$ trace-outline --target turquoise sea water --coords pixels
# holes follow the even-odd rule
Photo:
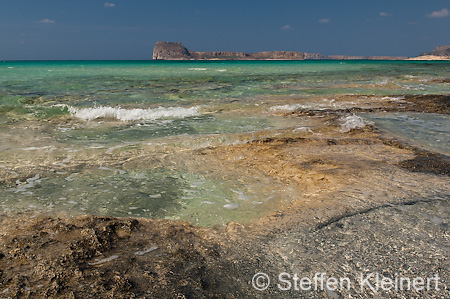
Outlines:
[[[94,104],[101,105],[126,105],[130,107],[149,107],[163,104],[168,105],[173,104],[180,105],[209,104],[232,98],[242,99],[262,95],[296,95],[361,94],[376,94],[380,95],[401,94],[448,94],[450,86],[439,84],[439,79],[448,79],[449,62],[383,61],[229,61],[225,62],[123,61],[57,61],[53,62],[0,62],[0,106],[28,104],[50,105],[60,103],[75,105],[81,107],[90,107]]]
[[[298,98],[309,108],[336,108],[333,97],[349,95],[388,96],[395,97],[410,94],[450,94],[450,62],[389,61],[146,61],[0,61],[0,170],[6,177],[30,167],[35,169],[15,182],[1,185],[0,205],[5,210],[25,209],[65,212],[71,215],[86,213],[120,216],[134,216],[182,219],[201,224],[225,223],[232,220],[256,217],[275,207],[282,207],[298,194],[285,189],[282,197],[277,198],[277,184],[271,181],[271,189],[265,189],[267,178],[256,178],[251,182],[233,181],[218,170],[210,170],[199,161],[194,161],[184,152],[214,145],[239,143],[252,138],[256,134],[264,135],[264,131],[307,126],[309,120],[296,120],[278,116],[276,112],[298,108]],[[142,154],[145,166],[130,161]],[[422,134],[430,134],[426,129]]]

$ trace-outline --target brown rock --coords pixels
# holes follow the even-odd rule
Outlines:
[[[317,53],[306,53],[294,51],[267,51],[255,53],[233,52],[226,51],[200,52],[188,50],[180,42],[157,42],[154,48],[153,55],[153,59],[158,60],[321,60],[325,59],[332,60],[400,60],[407,59],[407,57],[381,56],[358,56],[336,55],[330,55],[328,56]]]
[[[304,52],[286,51],[270,51],[254,53],[212,51],[214,52],[201,52],[191,51],[187,49],[179,43],[171,42],[157,42],[153,51],[153,59],[158,60],[187,60],[191,59],[196,60],[304,60]]]
[[[164,59],[181,60],[185,60],[190,59],[191,54],[190,53],[185,47],[180,44],[182,43],[174,42],[157,42],[154,48],[153,53],[153,59],[156,60]]]
[[[444,56],[450,56],[450,46],[438,46],[430,52],[428,53],[425,54],[427,55]]]

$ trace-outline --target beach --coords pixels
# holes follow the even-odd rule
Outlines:
[[[449,249],[450,150],[448,62],[386,61],[188,62],[99,62],[1,63],[1,122],[0,169],[1,185],[0,297],[123,298],[179,297],[184,298],[360,298],[449,297]],[[400,280],[419,281],[416,287],[396,284]],[[323,281],[330,278],[342,283],[324,285]],[[383,286],[375,281],[378,274],[385,278]]]
[[[447,56],[428,55],[427,55],[421,55],[421,56],[410,58],[408,59],[411,60],[449,60],[450,58]]]

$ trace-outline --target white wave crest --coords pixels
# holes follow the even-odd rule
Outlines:
[[[404,96],[398,97],[385,96],[385,97],[380,98],[383,100],[398,101],[404,100],[405,98]]]
[[[353,129],[359,128],[363,128],[368,125],[372,125],[374,123],[369,121],[368,121],[357,115],[354,114],[341,118],[341,131],[344,132],[348,132]]]
[[[290,112],[294,111],[298,109],[303,109],[308,108],[308,106],[301,104],[289,104],[285,105],[279,105],[270,107],[269,110],[271,112]]]
[[[341,104],[336,103],[335,99],[328,100],[330,99],[322,99],[322,102],[317,102],[319,101],[314,102],[299,104],[301,103],[293,104],[279,105],[270,107],[269,110],[271,112],[293,112],[300,109],[311,109],[318,110],[331,109],[336,108],[341,106]]]
[[[91,120],[101,118],[110,118],[123,121],[146,120],[154,120],[166,118],[182,118],[200,115],[199,106],[187,108],[179,107],[160,107],[152,109],[125,109],[118,107],[111,107],[107,106],[90,108],[76,108],[71,106],[67,106],[68,111],[74,116],[84,120]]]

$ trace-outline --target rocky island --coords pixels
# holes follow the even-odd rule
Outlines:
[[[153,59],[156,60],[403,60],[408,58],[406,57],[388,56],[359,56],[337,55],[324,55],[317,53],[309,53],[293,51],[267,51],[255,53],[233,52],[220,51],[206,52],[191,51],[186,48],[179,42],[169,42],[161,41],[156,43],[153,52]]]
[[[223,51],[215,52],[200,52],[188,50],[180,42],[157,42],[153,51],[153,60],[215,60],[213,59],[221,60],[267,60],[271,59],[282,60],[304,60],[307,53],[291,51],[275,51],[254,53],[232,52],[221,52]]]

